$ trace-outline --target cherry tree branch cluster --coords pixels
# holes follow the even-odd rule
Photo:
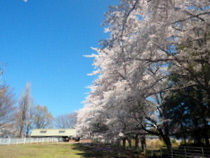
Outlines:
[[[110,38],[100,41],[101,47],[93,49],[98,53],[91,56],[95,58],[93,65],[96,69],[93,74],[97,74],[99,76],[90,87],[91,91],[89,96],[86,99],[84,108],[79,111],[78,116],[77,129],[82,134],[89,134],[93,133],[111,137],[117,137],[121,132],[128,133],[140,129],[148,131],[147,125],[151,124],[154,128],[162,128],[169,120],[160,114],[164,112],[161,107],[163,100],[163,93],[182,89],[191,86],[197,86],[205,90],[210,99],[210,80],[207,74],[199,75],[197,74],[202,71],[204,66],[210,66],[210,34],[210,22],[209,18],[210,8],[210,0],[121,0],[119,5],[110,7],[109,11],[106,14],[106,19],[103,24],[106,32],[110,32]],[[172,74],[178,76],[182,81],[182,85],[172,86],[169,83],[169,79]],[[159,130],[159,134],[164,132]]]

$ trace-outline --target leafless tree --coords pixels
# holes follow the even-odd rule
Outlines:
[[[16,116],[16,121],[18,132],[19,133],[18,136],[20,137],[27,136],[29,134],[30,128],[29,128],[31,124],[31,119],[30,112],[32,105],[32,101],[31,92],[31,87],[30,83],[27,83],[24,91],[21,97],[20,96],[19,104]]]
[[[52,125],[53,117],[46,106],[45,106],[38,105],[34,107],[32,111],[32,116],[33,128],[37,128],[38,129],[50,127]]]
[[[76,123],[77,118],[77,114],[78,113],[74,112],[73,113],[61,115],[57,116],[54,120],[54,126],[57,128],[74,128],[74,127]]]
[[[14,104],[15,103],[14,96],[11,89],[10,90],[9,86],[4,85],[0,85],[0,129],[1,131],[5,129],[10,126],[11,126],[11,125],[14,121],[14,113],[15,109]]]

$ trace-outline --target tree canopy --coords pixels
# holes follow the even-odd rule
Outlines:
[[[209,38],[210,26],[209,16],[210,6],[210,1],[206,0],[124,0],[120,0],[120,4],[116,6],[110,6],[109,11],[105,14],[106,18],[103,24],[105,31],[110,33],[110,38],[100,41],[101,47],[93,49],[98,53],[87,56],[95,59],[93,63],[96,70],[91,75],[97,74],[98,76],[93,85],[90,86],[91,93],[86,99],[84,108],[79,111],[77,129],[82,133],[98,133],[115,138],[119,136],[119,133],[142,133],[141,130],[155,134],[160,135],[166,143],[168,148],[171,146],[169,136],[174,133],[168,129],[170,124],[174,119],[168,115],[168,111],[175,108],[179,109],[180,104],[185,104],[184,94],[179,92],[192,88],[202,93],[202,101],[204,101],[208,111],[204,120],[209,121],[210,99],[210,83],[209,79],[210,63],[210,42]],[[169,95],[181,99],[178,103],[173,102],[175,107],[170,106]],[[190,105],[199,109],[201,108],[201,104],[192,104]],[[101,130],[95,130],[96,127]]]

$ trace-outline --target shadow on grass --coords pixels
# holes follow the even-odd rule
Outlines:
[[[145,158],[142,154],[133,152],[129,150],[124,149],[122,148],[107,144],[103,144],[89,143],[78,143],[73,145],[73,149],[79,150],[83,152],[78,155],[84,156],[82,157],[87,158]]]

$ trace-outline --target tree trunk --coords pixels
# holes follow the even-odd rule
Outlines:
[[[20,126],[19,137],[22,138],[23,136],[23,126],[22,125]]]
[[[207,134],[206,132],[204,136],[205,138],[205,145],[209,147],[210,146],[209,141],[209,139]]]
[[[187,136],[184,136],[184,145],[186,145],[187,144],[186,139],[187,141]]]
[[[135,139],[135,149],[138,149],[139,147],[139,139],[138,134],[136,134]]]
[[[146,139],[144,135],[141,139],[141,143],[142,151],[144,152],[146,148]]]
[[[120,146],[120,139],[117,139],[116,142],[116,144],[119,148]]]
[[[123,148],[127,147],[126,146],[126,138],[124,138],[122,139],[123,143]]]
[[[131,139],[129,137],[128,140],[129,148],[133,148],[132,147]]]
[[[162,137],[167,147],[168,151],[171,151],[171,146],[172,148],[171,143],[169,136],[163,135]]]
[[[171,143],[169,135],[164,134],[162,130],[160,128],[159,130],[160,136],[161,136],[166,145],[169,152],[171,151]]]
[[[208,127],[208,123],[206,119],[203,119],[204,125],[205,127],[203,131],[204,135],[205,143],[206,146],[209,146],[210,144],[209,145],[209,140],[208,131],[209,133]]]

